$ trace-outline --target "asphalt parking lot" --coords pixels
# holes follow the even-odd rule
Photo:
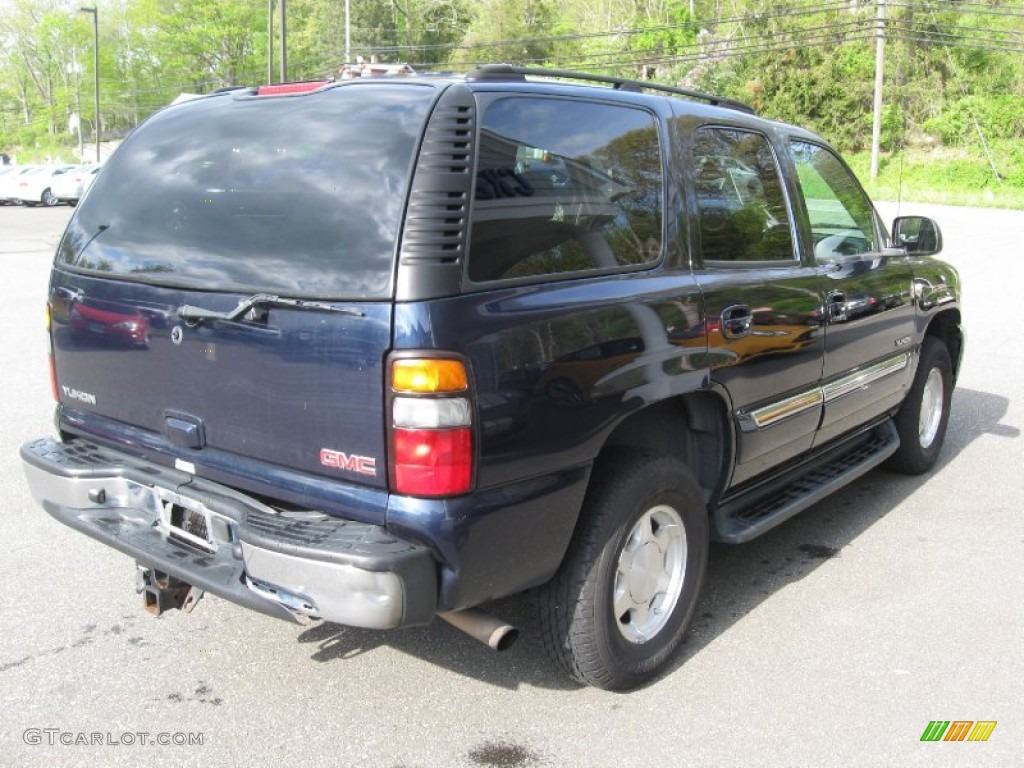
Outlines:
[[[914,479],[877,471],[747,546],[714,548],[704,596],[685,646],[665,674],[639,691],[615,694],[572,686],[545,660],[528,594],[492,607],[522,630],[514,648],[498,655],[441,622],[418,629],[383,634],[328,625],[292,626],[207,596],[192,615],[168,614],[156,620],[142,611],[130,560],[53,521],[30,499],[17,453],[21,442],[53,431],[43,320],[48,264],[71,209],[0,208],[0,249],[4,297],[0,339],[4,425],[0,439],[0,489],[9,500],[0,518],[0,766],[273,765],[403,768],[506,766],[1021,766],[1024,736],[1024,343],[1010,327],[1021,316],[1014,293],[1024,280],[1024,212],[903,205],[901,213],[931,215],[942,224],[948,258],[964,276],[968,345],[943,456],[933,474]],[[997,722],[986,742],[921,742],[922,733],[932,720]],[[889,221],[896,206],[883,205]]]

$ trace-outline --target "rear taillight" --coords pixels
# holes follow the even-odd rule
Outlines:
[[[389,385],[391,390],[390,409],[391,484],[394,491],[403,495],[432,497],[458,495],[469,491],[473,480],[473,445],[472,412],[466,368],[462,361],[449,358],[404,357],[391,359]]]
[[[52,324],[51,307],[48,302],[45,308],[46,327],[48,347],[48,356],[51,390],[54,401],[58,401],[58,396],[54,356],[52,336]]]

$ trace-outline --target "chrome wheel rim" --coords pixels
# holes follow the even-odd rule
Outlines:
[[[624,638],[635,645],[649,641],[661,631],[669,620],[682,592],[685,574],[688,547],[685,528],[678,512],[670,506],[658,505],[645,512],[631,529],[617,560],[612,599],[616,625]]]
[[[919,441],[922,448],[929,448],[937,436],[943,412],[943,404],[944,386],[941,371],[937,368],[932,368],[929,373],[924,385],[919,419]]]

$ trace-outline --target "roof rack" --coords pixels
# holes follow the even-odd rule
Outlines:
[[[610,76],[555,69],[523,67],[506,64],[490,64],[481,66],[467,73],[467,79],[476,81],[525,80],[527,75],[551,78],[566,79],[609,84],[618,90],[637,92],[651,90],[673,94],[708,103],[712,105],[736,110],[751,114],[756,114],[752,107],[742,102],[688,89]]]

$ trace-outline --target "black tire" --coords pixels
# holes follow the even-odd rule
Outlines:
[[[574,539],[558,573],[541,591],[539,604],[545,647],[552,659],[576,681],[612,691],[635,687],[652,677],[677,649],[691,621],[707,565],[709,542],[709,521],[700,488],[687,466],[674,458],[629,452],[616,454],[599,463],[595,470]],[[680,583],[671,575],[664,592],[655,592],[669,571],[678,572]],[[666,601],[672,602],[667,611],[647,610]],[[682,532],[682,563],[678,555],[679,527]],[[636,606],[618,615],[625,603]],[[637,632],[643,629],[651,630],[646,638]],[[650,580],[659,572],[658,587]],[[638,603],[633,587],[641,594]]]
[[[57,206],[58,200],[53,194],[50,188],[46,188],[42,193],[40,202],[47,207]]]
[[[895,419],[895,423],[900,440],[900,447],[884,465],[889,469],[906,474],[916,475],[926,472],[934,466],[942,447],[948,423],[952,391],[952,367],[948,350],[942,342],[933,337],[926,337],[922,345],[915,379]]]

